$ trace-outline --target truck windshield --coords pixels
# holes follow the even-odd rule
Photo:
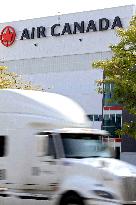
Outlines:
[[[67,158],[83,158],[100,157],[112,157],[111,154],[111,153],[107,145],[102,143],[101,138],[101,136],[89,134],[81,134],[73,133],[75,134],[69,133],[62,133],[61,136],[64,149],[66,159]]]

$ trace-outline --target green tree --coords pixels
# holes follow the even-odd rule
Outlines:
[[[106,79],[100,79],[97,83],[100,92],[104,92],[104,91],[101,87],[102,84],[107,83],[114,83],[114,86],[113,99],[123,106],[123,109],[127,110],[128,112],[134,116],[135,119],[136,115],[136,16],[134,16],[130,22],[129,26],[126,30],[121,28],[117,29],[117,35],[119,36],[120,40],[118,44],[110,46],[112,53],[113,54],[111,59],[110,60],[98,61],[93,63],[93,67],[96,68],[102,68],[104,72],[105,78]],[[136,138],[136,121],[134,120],[129,123],[124,124],[121,132],[118,133],[123,134],[125,134],[124,133]]]
[[[8,88],[15,89],[19,89],[34,90],[41,90],[40,87],[36,86],[34,86],[30,83],[32,82],[26,82],[21,79],[21,76],[20,76],[13,72],[9,72],[7,68],[8,67],[2,66],[0,66],[0,89],[4,89]]]

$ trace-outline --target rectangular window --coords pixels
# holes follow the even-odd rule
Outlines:
[[[116,126],[119,130],[121,127],[121,121],[122,115],[120,114],[116,114]]]
[[[107,93],[111,92],[110,91],[110,83],[105,83],[104,86],[104,91]]]
[[[113,114],[107,115],[108,114],[104,115],[103,125],[103,129],[104,129],[110,132],[111,136],[116,137],[117,137],[116,130],[121,128],[122,115],[120,114]]]
[[[114,83],[111,83],[111,92],[114,92]]]
[[[105,113],[103,121],[103,126],[110,126],[110,117],[107,113],[106,115]]]
[[[111,93],[107,93],[109,94],[104,94],[103,96],[104,98],[103,97],[103,102],[105,106],[110,106],[111,104]]]
[[[104,92],[104,99],[111,99],[111,93],[107,93],[105,94]]]
[[[115,126],[115,114],[111,114],[110,117],[110,124],[111,126]]]
[[[0,136],[0,157],[4,157],[6,153],[6,137],[4,136]]]
[[[92,122],[93,120],[93,115],[88,115],[88,117]]]
[[[88,118],[92,121],[102,121],[103,118],[102,115],[87,115]]]
[[[99,115],[99,121],[102,121],[103,118],[102,115]]]
[[[104,126],[115,126],[115,114],[111,114],[109,115],[104,115],[104,123],[103,121]]]
[[[94,121],[99,121],[99,115],[94,115]]]

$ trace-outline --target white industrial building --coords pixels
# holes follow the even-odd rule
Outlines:
[[[39,85],[47,91],[59,93],[70,97],[77,101],[85,110],[87,114],[91,116],[94,128],[101,128],[102,119],[102,109],[105,114],[116,114],[116,113],[121,115],[122,111],[119,109],[103,110],[102,107],[102,101],[103,95],[97,94],[96,87],[96,80],[102,78],[103,74],[101,70],[94,70],[92,67],[92,63],[97,60],[106,59],[111,57],[111,53],[109,45],[117,43],[119,39],[116,35],[115,31],[118,26],[125,28],[127,27],[132,16],[136,10],[135,6],[132,5],[128,6],[124,6],[99,10],[82,12],[63,15],[59,15],[34,19],[11,22],[0,24],[1,39],[0,52],[0,61],[2,65],[7,65],[10,71],[14,71],[23,76],[26,80],[30,80],[34,84]],[[9,44],[13,39],[12,45]],[[13,30],[15,31],[14,36],[13,35]]]

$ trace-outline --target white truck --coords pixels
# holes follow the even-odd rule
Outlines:
[[[129,164],[112,158],[110,149],[102,142],[102,138],[107,136],[107,132],[100,130],[94,130],[90,128],[91,124],[85,113],[81,107],[70,99],[66,97],[56,94],[38,91],[12,90],[0,90],[0,198],[16,197],[23,201],[28,205],[36,201],[42,201],[42,205],[103,205],[136,204],[136,168]]]

